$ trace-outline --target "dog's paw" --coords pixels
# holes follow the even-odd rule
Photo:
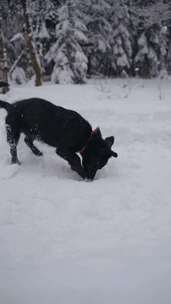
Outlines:
[[[11,164],[12,165],[14,166],[15,165],[21,165],[21,162],[19,160],[13,161],[12,159]]]
[[[35,155],[40,157],[44,155],[43,154],[41,151],[37,151],[35,154]]]

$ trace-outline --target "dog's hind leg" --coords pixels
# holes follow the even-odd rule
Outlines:
[[[16,163],[20,164],[19,159],[18,161],[17,150],[17,146],[19,139],[20,135],[20,131],[15,128],[14,129],[11,125],[7,124],[6,126],[7,136],[7,141],[10,147],[11,161],[12,164],[16,164]]]
[[[33,141],[30,136],[26,136],[24,140],[27,145],[31,150],[33,153],[34,154],[37,156],[42,156],[43,154],[33,143]]]
[[[57,148],[56,151],[57,154],[64,159],[70,164],[72,170],[76,171],[84,180],[85,176],[86,178],[85,173],[83,166],[82,168],[81,161],[78,155],[74,153],[64,151]]]

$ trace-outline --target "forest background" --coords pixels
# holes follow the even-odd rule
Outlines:
[[[64,0],[1,0],[0,10],[1,22],[1,30],[3,34],[5,47],[9,78],[14,82],[20,84],[24,83],[33,78],[35,73],[29,48],[25,34],[26,21],[23,6],[24,2],[27,5],[26,10],[29,17],[30,27],[30,35],[37,58],[41,67],[42,77],[44,81],[51,81],[54,83],[85,83],[87,78],[98,77],[141,77],[145,78],[162,77],[171,73],[171,2],[167,0]]]

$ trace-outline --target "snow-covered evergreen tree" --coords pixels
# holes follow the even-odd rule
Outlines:
[[[167,21],[169,16],[168,4],[163,1],[165,0],[160,0],[156,2],[137,10],[139,24],[136,25],[139,30],[137,40],[137,51],[134,62],[136,67],[139,71],[140,76],[147,77],[153,77],[158,75],[161,69],[166,69],[166,63],[168,44],[167,25]]]
[[[135,69],[141,77],[149,77],[158,75],[161,69],[167,69],[170,73],[171,69],[171,0],[56,0],[29,0],[31,23],[36,49],[41,59],[41,63],[44,67],[44,72],[46,79],[50,77],[56,82],[66,81],[79,83],[85,81],[86,75],[91,76],[93,75],[118,76],[125,74],[135,75]],[[23,0],[1,0],[0,11],[3,17],[2,27],[5,32],[5,43],[7,51],[8,65],[13,73],[15,68],[22,68],[25,72],[27,78],[30,77],[30,63],[27,50],[24,54],[25,45],[23,39],[23,26],[24,22],[22,6]]]
[[[126,74],[130,72],[131,71],[132,61],[133,50],[132,49],[132,44],[131,25],[129,13],[128,9],[125,3],[121,0],[120,1],[114,0],[116,1],[110,1],[111,4],[110,23],[112,26],[112,31],[110,34],[110,43],[112,52],[110,53],[112,54],[111,63],[114,74],[117,75],[121,76]]]
[[[54,43],[45,57],[48,63],[52,63],[54,64],[52,76],[52,81],[56,83],[69,83],[67,82],[81,83],[85,82],[87,70],[87,58],[84,53],[81,43],[87,42],[86,31],[87,31],[86,27],[80,18],[77,1],[68,0],[64,5],[62,5],[58,11],[58,23],[56,27],[56,42]]]
[[[53,4],[52,0],[48,0],[44,1],[40,0],[35,0],[37,1],[32,2],[31,9],[32,13],[33,25],[34,36],[37,42],[37,43],[41,44],[41,46],[43,54],[45,54],[49,48],[49,46],[53,41],[53,40],[55,33],[55,27],[57,23],[57,10],[58,6]]]
[[[90,0],[83,4],[82,4],[84,8],[86,13],[87,27],[89,31],[89,39],[92,45],[89,49],[89,57],[90,73],[100,73],[108,76],[125,74],[127,72],[131,69],[132,57],[132,50],[131,35],[129,29],[130,23],[129,19],[129,15],[126,4],[122,1],[112,0],[98,0],[94,1]]]
[[[80,0],[80,4],[82,13],[82,17],[87,27],[88,31],[89,47],[87,48],[88,66],[88,74],[103,74],[107,75],[110,73],[109,60],[110,55],[109,34],[111,31],[111,26],[107,19],[110,11],[111,6],[109,4],[107,0],[91,0],[83,1],[85,0]]]
[[[168,73],[171,74],[171,30],[170,28],[169,37],[168,50],[167,59],[167,63]]]

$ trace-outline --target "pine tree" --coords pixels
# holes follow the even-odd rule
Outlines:
[[[99,75],[110,76],[134,75],[137,74],[144,77],[148,77],[157,76],[161,70],[166,69],[171,73],[171,5],[170,0],[55,0],[29,0],[30,6],[30,28],[32,28],[32,37],[35,43],[34,50],[39,53],[41,64],[44,68],[44,72],[47,76],[52,78],[54,82],[59,82],[63,81],[79,83],[84,82],[87,76]],[[4,41],[7,52],[8,63],[11,72],[15,74],[15,78],[21,80],[16,71],[20,71],[23,76],[26,73],[28,80],[33,74],[32,65],[26,50],[26,45],[23,38],[23,26],[25,22],[23,12],[22,5],[25,0],[1,0],[0,10],[2,13],[3,19],[2,26],[5,33]]]
[[[132,61],[133,51],[132,46],[132,42],[131,25],[129,11],[127,6],[125,2],[121,0],[120,1],[114,0],[116,1],[110,1],[111,3],[110,23],[112,26],[112,31],[110,34],[110,43],[112,52],[110,53],[112,54],[111,63],[114,75],[119,76],[125,75],[129,73],[131,73]]]
[[[81,0],[80,3],[83,19],[87,27],[88,31],[89,47],[87,48],[88,66],[88,71],[89,75],[96,74],[101,74],[110,75],[110,55],[109,34],[111,31],[111,26],[107,19],[110,11],[111,6],[109,5],[107,0],[86,0],[88,1]]]
[[[89,49],[89,70],[91,74],[99,73],[108,76],[118,75],[122,75],[131,70],[132,58],[132,46],[131,35],[129,29],[130,25],[129,16],[126,4],[122,1],[110,0],[102,0],[92,1],[90,0],[83,4],[82,5],[85,11],[86,18],[85,18],[87,27],[89,31],[89,39],[92,45]]]
[[[57,8],[58,6],[53,4],[52,0],[48,0],[44,1],[40,0],[35,0],[37,1],[32,2],[31,8],[33,23],[33,31],[34,37],[36,41],[40,48],[40,43],[43,55],[46,53],[49,48],[49,46],[53,41],[54,36],[55,32],[55,27],[57,23]]]
[[[137,52],[135,58],[135,66],[138,70],[140,76],[147,77],[152,77],[157,76],[160,72],[160,70],[166,69],[166,63],[168,44],[167,28],[165,24],[167,23],[168,16],[168,4],[163,1],[165,0],[160,0],[151,4],[140,9],[137,8],[137,11],[139,24],[137,24],[138,31],[137,42]]]
[[[54,66],[52,76],[52,81],[56,83],[67,82],[82,83],[86,82],[85,81],[87,70],[87,58],[84,53],[83,49],[81,45],[83,42],[87,42],[86,31],[87,31],[86,27],[80,18],[80,17],[77,5],[77,1],[68,0],[58,11],[58,18],[59,22],[56,27],[56,42],[54,43],[45,57],[48,63],[54,62]]]

